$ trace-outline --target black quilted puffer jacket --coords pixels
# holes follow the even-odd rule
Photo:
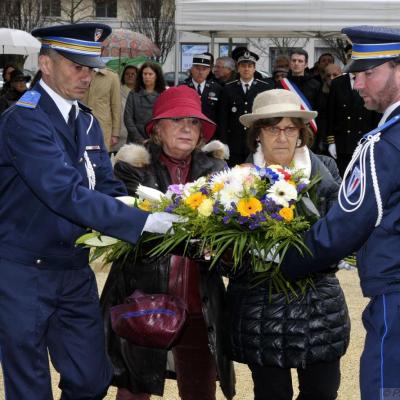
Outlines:
[[[293,298],[289,303],[284,294],[279,293],[269,294],[269,281],[257,286],[251,286],[251,274],[250,269],[243,266],[242,273],[230,278],[227,294],[227,328],[231,333],[227,351],[232,359],[242,363],[285,368],[294,368],[305,367],[309,364],[334,361],[344,355],[349,344],[350,332],[350,323],[348,311],[343,292],[334,273],[314,275],[314,288],[308,289],[305,295]],[[328,205],[337,195],[338,185],[327,170],[331,168],[331,163],[311,153],[311,175],[318,173],[322,178],[319,188]]]

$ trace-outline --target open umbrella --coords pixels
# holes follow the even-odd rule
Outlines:
[[[0,28],[0,54],[7,54],[26,55],[37,53],[39,52],[41,45],[40,41],[34,37],[29,33],[25,31],[15,29],[7,28]]]
[[[102,51],[101,56],[104,57],[131,57],[129,58],[140,56],[155,57],[159,56],[160,52],[157,46],[152,41],[142,34],[126,29],[113,29],[112,33],[109,36],[102,44]]]
[[[147,61],[149,61],[156,62],[154,61],[148,57],[144,56],[138,56],[133,58],[125,57],[112,59],[107,62],[106,61],[106,66],[116,72],[120,74],[122,71],[127,65],[131,65],[140,68],[141,65]]]

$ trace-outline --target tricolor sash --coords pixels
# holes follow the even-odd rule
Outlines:
[[[288,79],[283,77],[280,81],[284,89],[289,90],[297,94],[300,99],[301,103],[301,109],[305,110],[306,111],[313,111],[310,105],[310,104],[300,89],[292,82]],[[317,133],[317,125],[315,121],[315,119],[313,119],[309,121],[310,126],[313,131],[315,136]]]

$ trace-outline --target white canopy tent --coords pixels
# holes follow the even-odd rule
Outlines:
[[[216,37],[282,37],[287,36],[306,37],[340,32],[341,28],[352,25],[371,25],[400,26],[400,0],[394,0],[176,0],[176,12],[175,21],[177,31],[195,32],[208,35],[212,34]]]
[[[315,37],[338,35],[341,29],[346,26],[359,25],[371,25],[400,26],[400,0],[176,0],[176,10],[175,19],[176,29],[175,68],[177,72],[179,56],[181,32],[191,32],[211,36],[212,44],[215,37]]]

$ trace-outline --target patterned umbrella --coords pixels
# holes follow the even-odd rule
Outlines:
[[[158,47],[154,45],[150,39],[140,33],[131,31],[127,29],[114,29],[110,35],[102,44],[102,57],[134,57],[142,55],[150,57],[156,57],[160,55]]]

